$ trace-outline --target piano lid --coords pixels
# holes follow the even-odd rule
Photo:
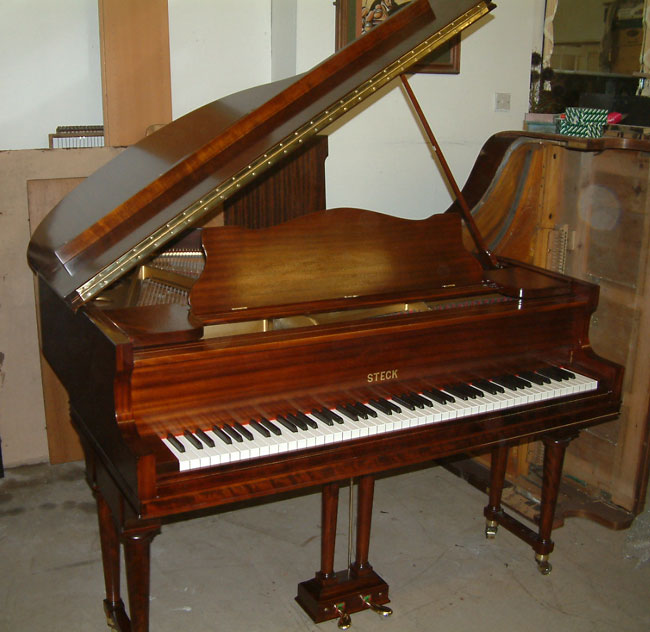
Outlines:
[[[391,18],[303,75],[244,91],[199,108],[138,142],[84,181],[49,213],[34,233],[28,249],[29,265],[75,310],[171,240],[216,211],[223,201],[310,139],[429,53],[494,8],[489,0],[415,0]]]

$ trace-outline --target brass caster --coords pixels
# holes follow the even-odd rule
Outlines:
[[[540,555],[536,555],[536,560],[538,567],[539,572],[543,575],[549,575],[552,570],[552,566],[548,559],[548,555]]]
[[[348,630],[351,626],[351,618],[349,614],[339,608],[339,606],[335,606],[335,611],[339,616],[337,624],[338,628],[342,630]]]
[[[114,607],[117,604],[111,604],[108,600],[104,600],[103,607],[104,605],[104,611],[106,618],[107,625],[111,631],[115,632],[119,632],[119,628],[115,618]]]
[[[487,539],[494,539],[496,536],[498,528],[498,522],[491,520],[486,520],[485,535]]]
[[[366,607],[370,609],[374,612],[383,617],[387,617],[393,615],[393,610],[389,607],[385,605],[379,604],[372,602],[360,595],[361,600]]]

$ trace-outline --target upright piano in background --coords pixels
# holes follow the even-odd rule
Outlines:
[[[532,546],[541,572],[548,572],[553,517],[566,445],[584,428],[617,418],[623,368],[596,355],[589,346],[589,320],[598,303],[597,286],[495,255],[485,248],[471,216],[455,208],[418,222],[353,208],[323,210],[323,135],[328,125],[493,7],[478,0],[415,0],[384,23],[301,77],[233,95],[189,114],[128,149],[66,197],[36,229],[27,254],[38,279],[42,351],[68,391],[72,418],[84,448],[88,480],[97,500],[106,590],[105,611],[115,630],[148,630],[150,544],[164,522],[193,512],[307,488],[322,489],[321,565],[315,577],[299,584],[297,600],[315,621],[337,618],[345,625],[350,613],[369,607],[385,613],[389,587],[369,563],[370,525],[375,474],[464,454],[491,453],[492,462],[486,533],[493,537],[500,524]],[[538,531],[531,530],[502,509],[501,499],[509,447],[536,438],[545,444],[542,500]],[[334,551],[339,483],[356,478],[359,492],[355,560],[347,570],[334,571]],[[278,218],[286,210],[294,219],[264,228],[209,225],[228,203],[229,219],[258,210]],[[120,595],[120,542],[124,548],[129,598],[128,617]],[[463,245],[463,218],[473,238],[472,252]]]

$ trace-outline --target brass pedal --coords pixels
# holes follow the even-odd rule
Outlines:
[[[377,614],[383,617],[387,617],[393,615],[393,610],[388,606],[372,602],[369,597],[365,597],[359,594],[359,596],[363,604]]]
[[[337,604],[334,608],[336,613],[339,617],[337,624],[338,628],[342,630],[348,630],[351,626],[351,618],[349,614],[338,605]]]

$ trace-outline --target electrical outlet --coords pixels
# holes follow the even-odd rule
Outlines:
[[[510,111],[510,107],[511,93],[501,93],[497,92],[495,95],[495,112],[506,112]]]

